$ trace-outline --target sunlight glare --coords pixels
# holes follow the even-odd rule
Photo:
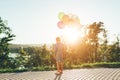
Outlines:
[[[78,29],[74,28],[65,28],[64,30],[64,34],[63,34],[66,42],[69,43],[74,43],[79,39],[80,35],[80,31]]]

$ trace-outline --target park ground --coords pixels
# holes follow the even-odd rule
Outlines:
[[[120,68],[95,68],[89,69],[91,68],[87,68],[83,69],[70,69],[64,70],[63,74],[59,76],[58,75],[59,79],[56,79],[57,80],[120,80]],[[0,80],[56,80],[55,79],[56,75],[55,74],[56,71],[27,71],[27,72],[11,73],[0,73]]]

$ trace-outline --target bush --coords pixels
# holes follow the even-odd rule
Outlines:
[[[73,69],[86,68],[120,68],[120,62],[98,62],[96,63],[86,63],[79,65],[73,65],[65,67],[63,68],[66,69]],[[20,68],[13,69],[7,68],[9,69],[0,69],[0,73],[13,72],[19,72],[32,71],[45,71],[56,70],[56,67],[44,66],[40,66],[38,67],[26,68],[18,69]]]
[[[99,62],[95,63],[87,63],[83,64],[80,66],[78,67],[81,68],[120,68],[120,62]]]
[[[0,73],[12,72],[14,71],[11,69],[0,69]]]

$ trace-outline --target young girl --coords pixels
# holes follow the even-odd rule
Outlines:
[[[61,40],[58,36],[56,39],[56,43],[54,47],[54,54],[56,61],[57,69],[57,73],[55,74],[61,74],[63,71],[63,58],[64,50],[64,46],[61,42]]]

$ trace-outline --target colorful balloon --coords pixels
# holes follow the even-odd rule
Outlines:
[[[58,15],[58,17],[61,21],[62,19],[65,14],[62,12],[61,11]]]
[[[64,15],[62,19],[63,22],[65,22],[63,23],[67,25],[69,21],[69,19],[70,19],[68,15]]]
[[[58,17],[60,20],[57,24],[58,28],[62,29],[66,26],[67,27],[71,26],[69,27],[79,26],[80,24],[80,20],[78,16],[71,14],[66,14],[62,12],[61,11],[58,15]]]
[[[65,24],[61,21],[60,20],[57,24],[57,25],[59,29],[63,29],[65,26]]]

